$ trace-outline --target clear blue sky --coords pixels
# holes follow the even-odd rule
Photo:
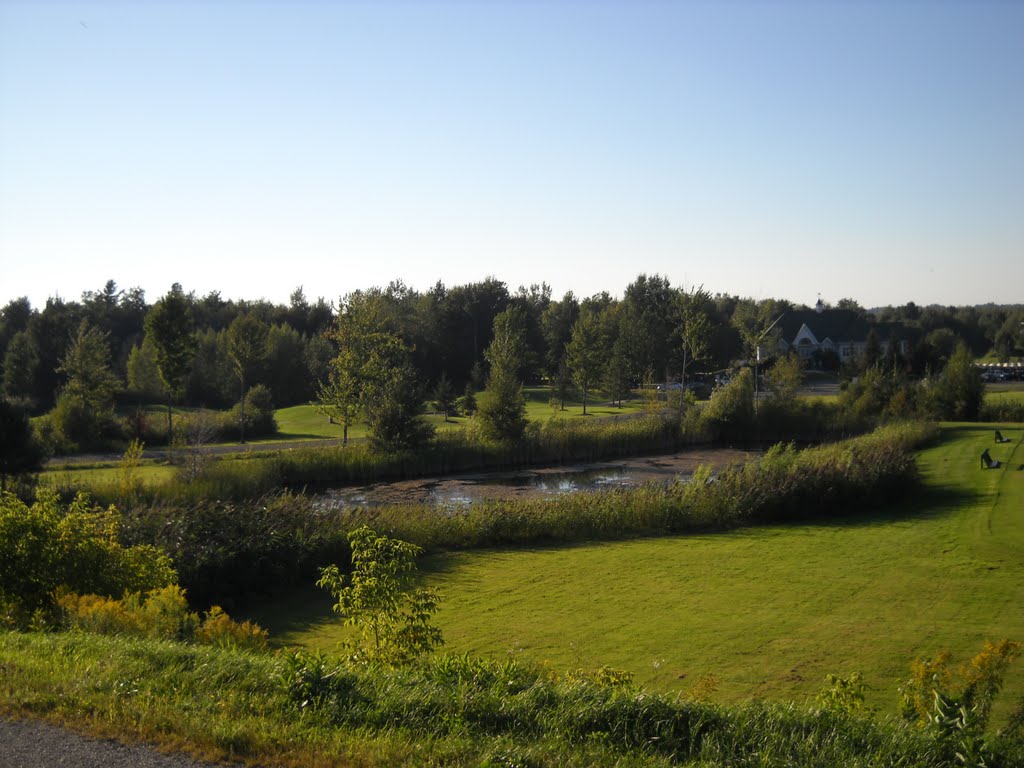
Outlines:
[[[965,1],[703,2],[487,0],[455,2],[59,2],[0,0],[0,304],[24,294],[40,307],[51,294],[73,299],[113,278],[123,287],[142,286],[152,302],[178,281],[188,290],[284,302],[294,287],[329,298],[398,278],[419,289],[497,276],[512,287],[546,280],[556,293],[618,293],[641,272],[666,274],[675,285],[703,285],[710,291],[805,302],[853,297],[863,304],[1023,302],[1024,298],[1024,2]]]

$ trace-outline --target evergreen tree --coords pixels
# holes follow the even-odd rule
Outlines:
[[[39,357],[36,351],[33,338],[27,331],[20,331],[13,336],[8,346],[4,361],[3,384],[4,394],[9,398],[19,400],[31,406],[35,401],[34,393],[35,371],[39,364]]]
[[[13,477],[39,471],[42,467],[45,456],[45,452],[35,438],[28,415],[25,411],[0,396],[0,491],[5,491],[8,486],[8,479]]]
[[[112,426],[114,395],[120,386],[120,382],[110,369],[107,335],[83,319],[73,340],[57,371],[67,376],[67,382],[59,398],[53,416],[54,420],[64,435],[79,445],[93,444]]]
[[[171,442],[173,434],[172,413],[173,401],[183,395],[196,344],[193,318],[188,298],[184,293],[180,284],[175,283],[167,294],[156,302],[146,317],[145,324],[146,333],[151,339],[155,349],[157,367],[168,395],[167,406],[168,446]]]
[[[525,400],[518,374],[521,359],[525,347],[523,321],[520,310],[513,307],[495,317],[493,340],[484,354],[490,365],[490,375],[487,386],[479,399],[476,418],[483,436],[490,439],[503,440],[516,440],[522,437],[527,423]]]

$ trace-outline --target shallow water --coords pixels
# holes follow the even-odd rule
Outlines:
[[[452,509],[464,508],[478,502],[506,499],[549,499],[566,494],[636,486],[648,482],[669,482],[676,479],[688,479],[700,465],[710,465],[714,470],[735,462],[747,461],[754,453],[731,449],[701,449],[670,454],[623,459],[610,462],[524,469],[507,472],[484,472],[332,489],[321,495],[319,503],[323,508],[336,509],[410,503],[425,503]]]

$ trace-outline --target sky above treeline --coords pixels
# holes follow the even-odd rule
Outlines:
[[[547,281],[555,295],[621,291],[640,273],[666,275],[675,286],[804,303],[852,297],[865,306],[1024,302],[1024,3],[1007,0],[666,1],[548,0],[217,2],[72,2],[0,0],[0,304],[26,294],[38,308],[52,295],[72,300],[114,278],[121,287],[142,286],[152,302],[179,281],[187,291],[286,303],[293,288],[333,300],[352,290],[400,280],[419,290],[495,277],[514,287]]]

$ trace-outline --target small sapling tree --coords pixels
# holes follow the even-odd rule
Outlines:
[[[441,376],[433,391],[433,396],[434,406],[437,411],[442,413],[446,422],[449,420],[449,416],[453,411],[455,407],[455,392],[446,374],[442,372]]]
[[[413,587],[417,574],[416,557],[422,551],[416,545],[378,534],[367,526],[362,526],[349,533],[348,538],[351,549],[352,572],[345,576],[335,564],[324,568],[316,585],[329,591],[336,600],[333,610],[343,617],[346,625],[355,627],[358,634],[348,645],[353,657],[373,663],[396,665],[406,663],[443,644],[441,630],[431,625],[431,619],[440,599],[436,590]]]

